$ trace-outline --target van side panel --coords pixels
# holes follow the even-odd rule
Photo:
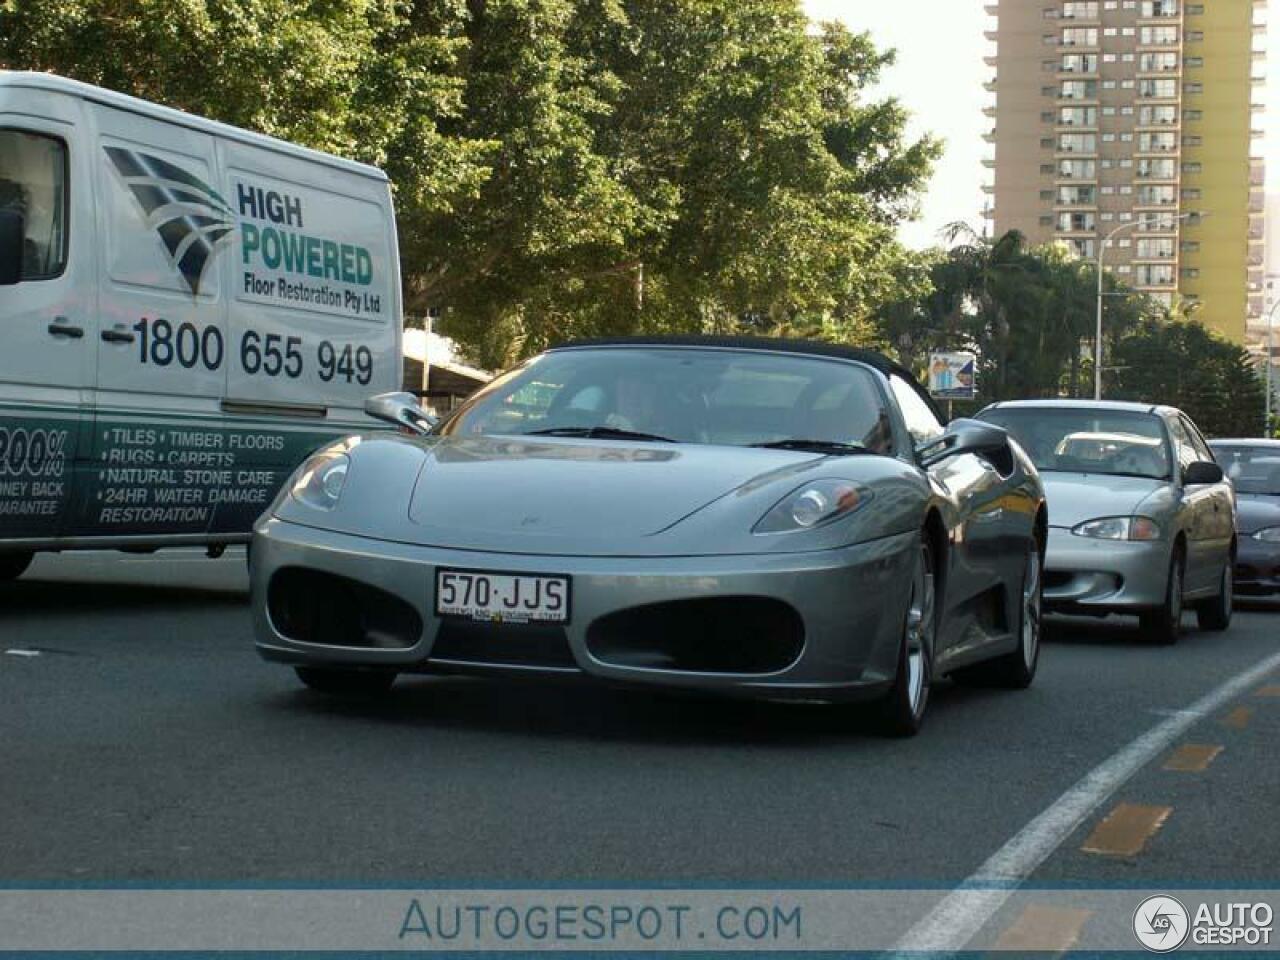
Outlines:
[[[325,442],[369,425],[361,409],[366,395],[388,389],[386,372],[398,367],[398,313],[390,284],[393,250],[386,241],[390,212],[381,181],[92,103],[97,135],[101,296],[98,353],[97,415],[92,436],[94,469],[80,491],[73,535],[163,536],[205,534],[218,539],[244,538],[296,464]]]
[[[224,139],[218,145],[228,196],[236,216],[236,229],[228,245],[226,285],[230,355],[225,371],[228,426],[244,433],[242,442],[256,445],[240,452],[237,462],[258,476],[243,486],[258,489],[281,482],[307,454],[331,438],[376,426],[362,411],[366,397],[400,387],[400,318],[393,221],[387,184],[266,149]],[[265,506],[223,502],[215,512],[215,531],[247,528]]]

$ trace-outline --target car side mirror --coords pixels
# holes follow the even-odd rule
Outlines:
[[[1188,486],[1201,485],[1210,485],[1222,482],[1224,478],[1224,473],[1221,467],[1216,463],[1205,461],[1196,461],[1188,465],[1183,472],[1183,484]]]
[[[421,435],[427,435],[440,420],[422,409],[414,395],[406,392],[393,392],[374,396],[367,399],[363,408],[368,415]]]
[[[25,236],[25,221],[23,216],[15,210],[5,209],[0,211],[0,286],[16,285],[21,279],[22,273]]]
[[[931,467],[951,457],[963,454],[976,454],[990,461],[1004,474],[1012,471],[1012,455],[1009,443],[1009,435],[1005,429],[996,425],[974,419],[957,419],[950,423],[942,436],[918,448],[918,452],[925,467]]]

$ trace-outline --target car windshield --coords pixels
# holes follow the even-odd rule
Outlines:
[[[494,380],[442,423],[437,432],[446,435],[552,435],[746,446],[773,445],[826,452],[892,452],[892,432],[884,398],[869,368],[845,361],[765,352],[703,348],[627,346],[579,348],[549,352]]]
[[[1007,428],[1031,457],[1039,470],[1051,472],[1076,472],[1169,479],[1170,460],[1164,424],[1155,414],[1082,408],[1010,407],[995,409],[982,414],[981,418]]]
[[[1263,446],[1211,444],[1215,457],[1227,476],[1233,483],[1237,492],[1241,494],[1280,496],[1280,446]]]

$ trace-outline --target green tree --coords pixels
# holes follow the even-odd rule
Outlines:
[[[1115,345],[1113,353],[1116,369],[1106,380],[1106,397],[1167,404],[1181,408],[1210,436],[1262,436],[1266,390],[1246,350],[1218,336],[1194,320],[1147,318]]]
[[[1062,246],[1029,247],[1017,230],[993,239],[982,237],[963,223],[950,226],[944,235],[951,247],[928,255],[926,294],[886,303],[876,314],[884,340],[899,348],[902,359],[921,371],[931,350],[972,349],[979,357],[979,390],[983,401],[1090,393],[1091,366],[1081,362],[1082,350],[1095,340],[1096,272],[1092,265],[1074,257]],[[1109,342],[1122,335],[1153,307],[1145,298],[1131,296],[1108,274],[1106,332]]]
[[[409,225],[453,208],[489,176],[487,141],[444,134],[441,125],[462,112],[464,85],[456,70],[466,43],[460,30],[464,9],[457,0],[420,3],[413,11],[392,0],[328,0],[306,3],[289,0],[0,0],[0,67],[47,70],[320,149],[386,167],[395,179],[401,221]]]
[[[563,337],[647,330],[760,330],[866,341],[876,336],[870,315],[882,300],[918,293],[919,272],[894,238],[894,228],[911,210],[939,146],[932,139],[908,140],[902,105],[867,93],[893,57],[840,26],[812,28],[794,0],[171,0],[0,0],[0,66],[48,70],[385,167],[395,187],[407,312],[444,311],[443,327],[486,366],[499,366]]]

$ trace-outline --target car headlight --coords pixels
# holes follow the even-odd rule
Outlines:
[[[811,529],[851,513],[865,505],[872,497],[871,491],[848,480],[820,480],[811,482],[789,494],[772,507],[753,528],[753,533],[766,534]]]
[[[1268,543],[1280,543],[1280,526],[1261,529],[1252,534],[1253,539]]]
[[[1160,540],[1161,532],[1157,523],[1150,518],[1141,516],[1133,517],[1110,517],[1094,519],[1080,524],[1072,529],[1073,534],[1094,539],[1144,541]]]
[[[296,473],[290,492],[294,499],[308,506],[323,510],[331,510],[336,506],[344,486],[350,464],[349,456],[339,451],[331,450],[316,455],[305,462]]]

